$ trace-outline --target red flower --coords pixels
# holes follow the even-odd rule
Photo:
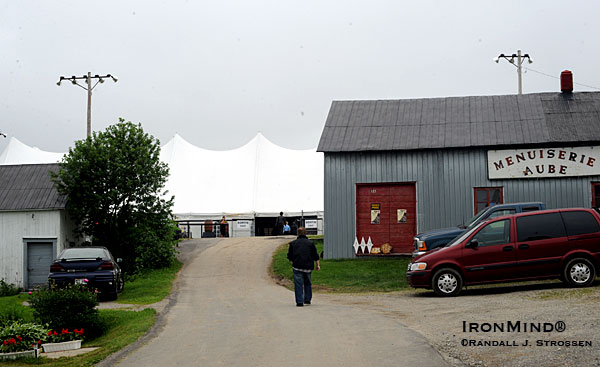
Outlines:
[[[8,343],[5,339],[5,341],[3,341],[3,345],[8,345]]]
[[[38,345],[42,343],[41,340],[38,340]]]
[[[59,335],[58,334],[57,331],[54,331],[53,334],[55,336]]]
[[[18,337],[19,341],[22,341],[23,340],[21,336],[19,335],[17,335],[17,339]]]
[[[47,335],[49,336],[52,335],[52,331],[48,331]]]
[[[69,330],[67,329],[62,328],[62,330],[61,334],[69,334]]]
[[[74,332],[79,335],[83,335],[83,328],[79,329],[78,331],[78,329],[74,329]]]

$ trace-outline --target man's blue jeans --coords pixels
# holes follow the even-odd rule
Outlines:
[[[310,302],[312,298],[311,273],[309,272],[304,272],[293,270],[294,285],[295,291],[295,298],[297,304],[303,304],[306,302]]]

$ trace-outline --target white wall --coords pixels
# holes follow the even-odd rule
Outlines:
[[[4,279],[7,283],[15,284],[20,287],[24,287],[24,273],[25,269],[24,248],[24,239],[41,239],[56,240],[56,253],[52,253],[54,258],[65,247],[75,243],[75,238],[72,232],[72,224],[64,210],[42,211],[0,212],[0,278]]]

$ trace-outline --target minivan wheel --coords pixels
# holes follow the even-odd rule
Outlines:
[[[596,271],[594,265],[588,259],[584,258],[574,258],[568,262],[564,269],[563,274],[565,279],[568,284],[574,287],[585,287],[590,285],[595,279]]]
[[[463,283],[462,276],[455,270],[451,268],[444,268],[437,271],[434,275],[432,282],[432,287],[434,291],[437,295],[444,296],[455,296],[459,294],[462,288]]]

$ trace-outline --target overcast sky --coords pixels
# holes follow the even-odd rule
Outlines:
[[[600,38],[600,1],[375,1],[275,0],[221,1],[98,1],[0,0],[0,131],[43,150],[63,152],[86,135],[86,91],[69,83],[55,85],[61,75],[112,74],[118,77],[118,83],[106,82],[93,90],[92,129],[101,130],[123,118],[142,123],[144,129],[166,143],[176,132],[195,145],[209,149],[225,150],[243,145],[260,132],[276,144],[293,149],[316,148],[332,100],[395,99],[479,95],[515,94],[517,90],[516,68],[504,59],[497,64],[491,60],[500,53],[511,54],[520,49],[532,56],[534,63],[527,66],[550,77],[528,70],[524,75],[524,93],[560,91],[558,77],[563,69],[573,70],[574,78],[576,92],[600,89]],[[0,152],[9,140],[0,137]]]

